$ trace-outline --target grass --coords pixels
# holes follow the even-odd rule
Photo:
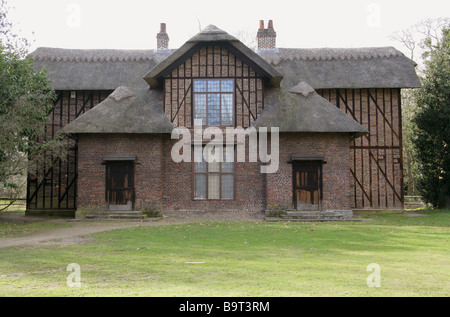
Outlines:
[[[414,296],[450,296],[450,258],[449,241],[450,210],[442,211],[426,211],[427,217],[408,217],[404,214],[365,215],[367,221],[358,222],[290,223],[240,222],[231,221],[194,223],[181,225],[145,226],[110,231],[91,235],[93,244],[51,247],[16,247],[0,248],[0,296],[245,296]],[[79,264],[81,271],[81,288],[71,288],[67,286],[67,279],[70,273],[65,270],[70,262]],[[366,281],[369,275],[367,268],[370,263],[380,264],[381,287],[368,288]]]

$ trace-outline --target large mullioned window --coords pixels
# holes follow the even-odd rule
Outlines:
[[[234,125],[234,86],[235,84],[233,79],[196,79],[193,86],[194,100],[194,105],[193,109],[194,119],[200,119],[203,126],[216,126],[221,127]],[[206,160],[203,156],[199,158],[195,157],[193,165],[194,189],[193,198],[196,200],[234,200],[234,155],[232,151],[228,151],[224,145],[222,162]],[[195,151],[193,155],[197,155]]]
[[[234,79],[196,79],[194,82],[194,119],[202,119],[202,125],[209,126],[233,126],[234,120]]]
[[[194,200],[234,200],[234,151],[227,151],[226,145],[223,148],[223,157],[222,162],[213,161],[211,162],[207,162],[201,153],[197,154],[194,150],[194,167],[193,165],[194,173]],[[195,155],[202,155],[200,157],[195,157]],[[214,155],[214,151],[210,154]]]

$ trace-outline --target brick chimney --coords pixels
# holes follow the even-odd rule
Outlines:
[[[167,33],[166,32],[166,25],[165,23],[161,23],[160,26],[160,31],[157,35],[157,51],[164,51],[169,49],[168,45],[169,43],[169,37]]]
[[[269,20],[267,29],[264,28],[264,21],[260,19],[260,25],[257,34],[257,38],[258,50],[276,50],[276,33],[274,30],[273,25],[273,21]]]

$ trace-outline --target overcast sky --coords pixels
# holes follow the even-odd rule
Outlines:
[[[256,1],[242,0],[209,1],[203,0],[167,0],[163,1],[119,0],[6,0],[11,8],[9,17],[21,30],[20,34],[33,42],[32,49],[39,47],[127,49],[156,49],[156,36],[161,22],[166,23],[170,41],[169,48],[177,48],[207,25],[213,24],[231,34],[243,33],[249,38],[253,38],[259,25],[259,20],[273,20],[275,30],[277,34],[277,46],[288,48],[395,46],[402,50],[401,45],[389,38],[393,32],[407,28],[424,19],[450,16],[450,0],[341,0],[337,1],[325,0],[260,0]]]

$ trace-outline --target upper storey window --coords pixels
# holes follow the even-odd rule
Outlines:
[[[194,108],[193,106],[194,119],[202,119],[202,125],[209,126],[233,126],[234,122],[234,79],[196,79],[193,86],[194,98]]]

